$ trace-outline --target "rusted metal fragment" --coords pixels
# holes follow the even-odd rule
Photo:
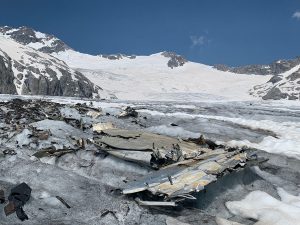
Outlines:
[[[4,208],[5,215],[8,216],[14,213],[16,210],[15,206],[13,202],[9,202]]]

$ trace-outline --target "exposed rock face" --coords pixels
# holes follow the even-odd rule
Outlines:
[[[12,69],[12,65],[10,60],[6,53],[0,51],[0,90],[0,94],[16,94],[17,92],[14,83],[14,75]]]
[[[168,66],[169,67],[173,69],[175,67],[183,66],[187,61],[188,63],[188,60],[187,60],[183,57],[173,52],[163,52],[162,55],[168,58],[170,58],[170,59],[167,64]]]
[[[167,61],[167,66],[173,69],[173,68],[177,67],[182,66],[187,62],[188,62],[185,58],[173,52],[166,52],[166,51],[160,54],[169,59],[168,63]],[[127,58],[128,59],[134,59],[137,57],[134,55],[128,55],[117,53],[119,54],[104,55],[106,54],[97,55],[100,57],[112,60],[119,60]]]
[[[21,44],[32,48],[45,53],[51,54],[57,57],[56,53],[64,52],[72,49],[62,41],[54,36],[36,31],[31,28],[23,26],[24,27],[14,28],[5,26],[0,28],[0,34],[17,42]],[[168,52],[166,51],[161,54],[165,57],[169,58],[169,62],[168,60],[167,65],[171,69],[182,66],[188,62],[185,58],[173,52]],[[98,55],[99,57],[111,60],[131,59],[135,59],[137,57],[134,55],[129,55],[119,53],[115,54],[102,54]]]
[[[68,46],[62,41],[55,37],[55,36],[42,33],[36,31],[31,28],[23,26],[16,29],[11,27],[5,26],[4,27],[0,27],[0,34],[1,34],[14,40],[21,44],[26,45],[33,48],[45,53],[50,53],[64,51],[68,49],[70,49],[70,47]]]
[[[52,76],[50,79],[45,76],[36,77],[30,72],[26,74],[27,79],[25,80],[23,85],[21,94],[30,95],[45,95],[58,96],[83,97],[92,98],[94,93],[96,94],[99,90],[103,90],[98,87],[93,85],[88,79],[78,72],[74,74],[76,80],[74,80],[71,73],[65,70],[61,70],[63,75],[59,80],[56,76]]]
[[[231,72],[241,74],[248,74],[263,75],[267,75],[271,74],[274,75],[278,75],[287,71],[299,64],[300,64],[300,57],[297,57],[297,58],[289,60],[280,60],[270,63],[272,64],[266,65],[250,65],[238,67],[229,67],[225,65],[220,64],[218,65],[214,65],[214,69],[215,68],[222,71]]]
[[[134,55],[127,55],[119,53],[117,54],[112,54],[108,55],[104,54],[97,55],[100,57],[112,60],[117,60],[126,58],[130,59],[134,59],[137,57]]]
[[[255,86],[250,90],[250,94],[255,96],[260,97],[265,100],[270,100],[268,99],[275,100],[285,99],[290,100],[300,100],[300,65],[296,66],[292,69],[291,70],[279,75],[274,75],[267,83]]]
[[[270,75],[274,75],[267,83],[255,86],[249,91],[250,95],[262,98],[264,100],[278,100],[282,99],[293,100],[300,100],[300,57],[290,60],[279,60],[272,63],[268,65],[251,65],[239,67],[229,67],[225,65],[216,65],[213,67],[219,70],[231,72],[239,74]]]
[[[103,98],[104,91],[99,87],[95,85],[82,74],[69,68],[64,62],[48,54],[45,54],[27,47],[19,44],[14,41],[2,37],[0,40],[0,92],[8,94],[41,95],[83,97],[89,98],[96,97]]]

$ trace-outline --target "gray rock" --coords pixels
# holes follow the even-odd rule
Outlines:
[[[17,92],[14,83],[14,75],[12,69],[12,65],[7,54],[0,50],[0,90],[0,94],[16,94]],[[1,56],[2,54],[6,57]]]
[[[25,52],[20,59],[13,59],[4,51],[0,49],[0,94],[10,94],[37,95],[63,96],[93,98],[94,97],[100,97],[99,92],[104,92],[102,89],[94,84],[81,73],[73,70],[67,66],[64,62],[53,57],[52,56],[46,57],[39,52],[29,48],[24,51],[25,45],[23,48],[16,44],[15,51],[20,51]]]
[[[14,67],[20,72],[23,72],[25,68],[26,67],[17,61],[13,60]]]
[[[278,75],[274,75],[268,82],[270,82],[274,84],[282,80],[282,77]]]
[[[296,71],[298,72],[293,73],[286,78],[290,80],[290,81],[294,81],[298,79],[300,79],[300,71]]]
[[[31,28],[24,26],[20,27],[16,29],[11,27],[5,26],[4,27],[0,27],[0,34],[6,35],[13,39],[14,40],[24,45],[27,45],[31,43],[39,43],[44,44],[47,40],[47,43],[51,42],[51,45],[44,45],[43,47],[36,49],[38,50],[45,53],[51,53],[63,51],[67,50],[71,48],[62,41],[58,39],[54,36],[53,35],[45,34],[45,37],[37,37],[35,30]]]
[[[268,99],[275,100],[285,99],[292,100],[299,100],[300,98],[300,70],[296,71],[296,72],[289,74],[274,75],[267,83],[255,86],[254,86],[252,90],[250,90],[250,93],[256,96],[261,97],[265,100],[270,100]]]
[[[279,88],[275,87],[271,88],[267,93],[267,94],[262,97],[263,100],[270,100],[270,99],[274,100],[287,99],[288,95],[289,94],[281,92]]]
[[[62,77],[58,80],[56,76],[52,74],[52,80],[45,76],[41,76],[37,78],[30,72],[27,73],[27,77],[25,81],[24,80],[24,85],[22,90],[22,94],[29,95],[42,95],[59,96],[82,97],[93,98],[93,93],[97,93],[98,90],[101,90],[101,88],[96,86],[92,83],[85,77],[81,73],[77,72],[75,76],[77,80],[73,80],[72,75],[70,72],[61,69]]]
[[[135,59],[137,57],[134,55],[127,55],[119,53],[115,54],[113,54],[107,55],[108,54],[103,54],[97,55],[100,57],[112,60],[117,60],[127,58],[131,59]]]
[[[239,74],[269,75],[269,74],[276,75],[280,74],[289,70],[299,64],[300,64],[300,57],[296,57],[295,59],[287,60],[281,60],[275,61],[268,65],[249,65],[237,67],[230,67],[226,65],[220,64],[214,65],[214,69],[215,68],[222,71],[231,72]]]
[[[17,73],[17,78],[20,80],[24,79],[23,78],[23,74],[19,73],[18,75]]]
[[[162,55],[168,58],[170,58],[167,64],[168,66],[169,67],[173,69],[175,67],[183,66],[184,64],[188,62],[188,60],[187,60],[183,57],[173,52],[166,52],[166,51],[162,53]]]

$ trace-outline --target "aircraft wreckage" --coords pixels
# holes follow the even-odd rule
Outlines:
[[[157,170],[135,181],[129,182],[123,190],[123,194],[130,194],[148,191],[154,195],[162,197],[164,202],[138,201],[141,205],[155,205],[176,206],[176,201],[180,201],[186,198],[191,199],[195,199],[190,193],[202,191],[208,184],[216,181],[220,177],[236,169],[244,167],[249,160],[254,159],[242,149],[225,148],[224,146],[217,146],[212,149],[205,141],[202,136],[199,140],[187,141],[162,135],[138,131],[134,131],[118,129],[107,129],[101,131],[99,136],[95,135],[94,139],[94,143],[106,152],[119,158],[152,167]],[[176,200],[171,203],[170,200]]]
[[[15,99],[11,101],[0,103],[0,108],[2,112],[1,137],[0,136],[1,145],[5,148],[2,157],[6,154],[16,155],[21,147],[30,151],[32,156],[41,159],[45,157],[58,157],[80,150],[94,149],[95,153],[103,153],[150,168],[152,172],[137,179],[129,181],[121,188],[124,195],[135,195],[140,197],[135,199],[140,205],[155,206],[175,206],[179,202],[185,199],[195,199],[193,193],[203,190],[206,186],[233,171],[243,169],[249,161],[259,162],[255,155],[241,148],[231,148],[217,144],[203,138],[184,140],[177,138],[146,132],[138,125],[138,114],[135,110],[127,106],[117,115],[112,116],[101,111],[101,109],[83,104],[65,105],[47,101],[39,101]],[[137,124],[129,129],[118,129],[117,120],[127,120],[126,123]],[[107,120],[103,121],[104,116]]]

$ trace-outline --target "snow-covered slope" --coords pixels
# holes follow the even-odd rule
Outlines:
[[[16,29],[6,27],[2,29],[2,34],[23,44],[41,51],[46,50],[57,58],[62,60],[72,68],[83,73],[88,78],[97,85],[113,92],[119,99],[136,100],[193,100],[193,101],[210,99],[219,100],[223,99],[238,100],[253,99],[254,97],[249,95],[248,90],[254,86],[268,81],[272,76],[252,76],[240,74],[239,75],[229,72],[220,71],[212,67],[197,63],[189,62],[181,56],[171,52],[164,52],[155,54],[148,56],[126,56],[121,54],[111,55],[102,55],[94,56],[77,52],[67,46],[60,48],[55,47],[57,42],[64,43],[53,36],[41,33],[28,28],[23,27]],[[28,34],[34,37],[32,40],[28,38]]]
[[[258,85],[254,86],[254,87],[250,92],[253,96],[262,97],[262,99],[266,100],[270,99],[277,100],[281,99],[296,100],[300,100],[300,64],[287,71],[278,75],[273,76],[268,82]]]
[[[190,62],[181,68],[176,68],[176,70],[169,70],[165,69],[161,58],[156,55],[148,57],[137,59],[135,66],[125,67],[112,67],[101,70],[79,70],[84,74],[92,81],[97,84],[101,84],[105,88],[114,91],[119,98],[139,100],[141,99],[162,100],[191,100],[195,101],[200,100],[217,100],[228,99],[233,100],[250,99],[251,97],[246,91],[259,82],[265,82],[265,80],[271,78],[261,77],[250,77],[246,75],[237,75],[217,71],[208,66]],[[145,65],[142,61],[153,61],[159,61],[150,68]]]
[[[0,36],[0,70],[1,76],[0,89],[1,93],[18,94],[47,95],[69,96],[92,97],[97,97],[100,93],[100,97],[107,97],[106,93],[102,91],[100,87],[96,86],[79,72],[72,69],[64,62],[48,54],[37,51],[29,47],[20,44],[3,36]]]
[[[165,56],[165,52],[155,54],[148,56],[137,56],[134,58],[127,57],[115,60],[111,60],[106,58],[80,53],[73,50],[68,50],[51,54],[64,61],[71,67],[81,72],[93,82],[105,89],[113,91],[118,98],[130,100],[188,100],[192,101],[212,99],[216,100],[227,99],[233,100],[250,99],[254,99],[249,95],[248,90],[257,84],[265,82],[272,76],[252,76],[220,71],[206,65],[186,61],[183,65],[172,68],[168,66],[170,58]]]

